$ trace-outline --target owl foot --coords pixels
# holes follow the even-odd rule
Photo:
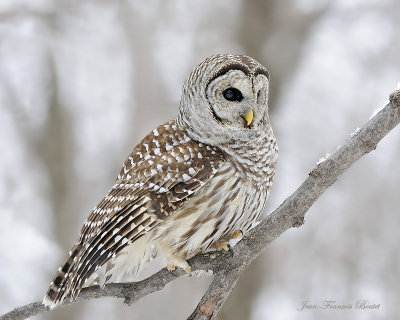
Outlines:
[[[232,238],[233,239],[237,239],[243,236],[243,231],[241,230],[237,230],[233,233]]]
[[[178,267],[184,270],[187,274],[191,274],[191,268],[187,262],[184,257],[174,250],[172,248],[168,243],[160,243],[159,248],[163,256],[165,263],[166,261],[168,271],[173,274],[173,271],[175,271],[177,267]]]
[[[177,269],[176,268],[174,265],[167,265],[167,269],[168,271],[171,275],[175,276],[177,275],[173,272]]]
[[[233,257],[233,251],[232,247],[230,243],[231,240],[235,240],[240,239],[243,235],[243,231],[239,230],[236,230],[229,241],[226,241],[222,239],[219,242],[218,240],[214,246],[215,249],[219,251],[229,251]]]
[[[184,270],[187,274],[191,274],[191,268],[187,262],[186,260],[179,256],[173,255],[175,256],[169,255],[167,261],[167,269],[172,273],[178,267]]]
[[[172,271],[176,270],[176,266],[172,265],[167,265],[167,267],[168,271],[172,272]]]
[[[234,254],[233,255],[233,250],[230,244],[228,243],[230,242],[223,242],[219,244],[216,248],[216,250],[221,251],[229,251],[232,257]]]
[[[185,264],[183,266],[181,263],[178,267],[182,268],[186,273],[187,274],[191,274],[191,268],[185,260]],[[177,270],[176,269],[176,266],[171,264],[168,264],[167,267],[167,269],[170,273],[174,275],[173,271]]]

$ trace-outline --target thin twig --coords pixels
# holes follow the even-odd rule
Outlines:
[[[247,234],[234,248],[234,257],[227,253],[212,253],[199,255],[189,260],[192,270],[213,270],[214,278],[212,283],[192,314],[188,319],[193,320],[213,319],[218,313],[240,275],[247,267],[263,250],[270,243],[291,227],[300,227],[303,223],[305,214],[312,205],[327,188],[335,182],[340,175],[356,161],[364,155],[375,149],[379,141],[400,122],[400,90],[390,94],[390,102],[355,134],[348,139],[335,153],[314,167],[307,178],[298,189],[264,220]],[[81,301],[104,297],[124,298],[126,303],[131,304],[150,293],[160,290],[169,282],[185,273],[178,269],[173,276],[164,269],[144,280],[133,283],[108,284],[102,289],[97,286],[86,288],[79,295],[77,301]],[[49,311],[39,301],[15,309],[8,313],[0,316],[0,320],[11,320],[24,319],[42,312]],[[67,299],[61,304],[63,306],[73,303]]]

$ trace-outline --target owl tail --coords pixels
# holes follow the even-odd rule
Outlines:
[[[81,244],[75,244],[69,252],[62,264],[55,275],[43,300],[43,304],[51,309],[55,308],[58,304],[62,302],[65,297],[69,292],[69,283],[68,279],[71,275],[70,273],[73,269],[75,262],[74,260],[78,255],[82,248]]]

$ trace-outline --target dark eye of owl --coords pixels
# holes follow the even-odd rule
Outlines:
[[[236,101],[240,102],[243,98],[242,93],[236,88],[231,87],[223,91],[223,95],[226,100],[231,101]]]

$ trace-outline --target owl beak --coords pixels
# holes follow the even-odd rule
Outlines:
[[[252,109],[248,109],[250,110],[245,114],[242,117],[246,120],[247,124],[247,126],[250,126],[251,122],[252,124],[253,118],[253,111]]]

